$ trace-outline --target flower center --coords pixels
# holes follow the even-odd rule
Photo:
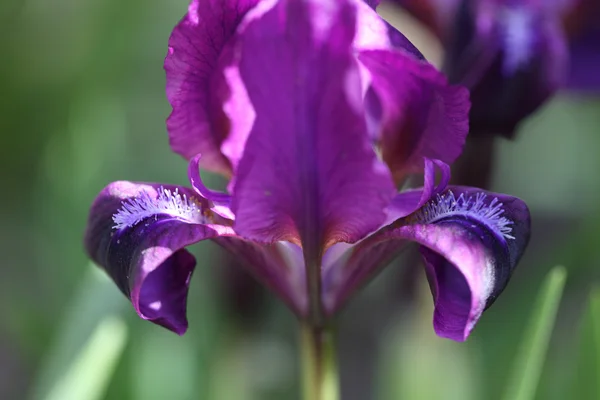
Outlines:
[[[434,199],[430,201],[418,211],[413,217],[417,223],[434,223],[448,217],[463,216],[471,219],[475,219],[484,224],[494,231],[499,236],[508,239],[516,239],[511,235],[513,222],[504,216],[503,204],[497,198],[493,198],[491,201],[487,202],[487,195],[483,193],[478,193],[474,196],[466,196],[462,193],[457,199],[451,190],[443,194],[439,195]]]
[[[203,209],[195,198],[180,194],[178,190],[172,191],[161,186],[157,191],[157,195],[153,195],[148,191],[143,191],[137,197],[124,200],[121,207],[116,214],[113,215],[114,229],[124,229],[135,225],[145,219],[153,216],[156,218],[160,215],[166,215],[184,220],[190,223],[206,223],[207,219],[203,212]]]

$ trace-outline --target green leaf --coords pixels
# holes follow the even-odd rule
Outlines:
[[[119,359],[125,347],[127,335],[127,328],[125,322],[120,318],[109,316],[100,321],[95,331],[74,362],[52,389],[44,400],[98,400],[102,398]]]
[[[596,374],[595,376],[598,377],[600,373],[600,287],[595,287],[591,294],[590,306],[592,322],[592,326],[594,339],[594,347]],[[596,390],[596,395],[600,397],[600,380],[595,378]]]
[[[570,388],[573,398],[592,399],[600,398],[600,381],[598,377],[600,374],[600,287],[595,287],[590,294],[590,300],[586,311],[583,316],[579,334],[578,355],[575,366],[573,367],[572,384]]]
[[[202,386],[206,386],[204,372],[200,370],[197,359],[197,351],[193,333],[192,331],[181,337],[159,327],[144,323],[140,328],[140,332],[136,332],[136,339],[132,344],[131,349],[134,356],[130,361],[132,392],[132,400],[192,399],[202,390]],[[200,381],[200,388],[196,387]]]
[[[59,399],[64,400],[73,398],[90,400],[101,396],[115,363],[122,352],[127,332],[118,316],[121,310],[127,303],[112,281],[96,267],[92,265],[77,292],[72,298],[63,318],[58,320],[55,336],[41,365],[32,388],[31,398],[35,400]],[[89,391],[82,397],[69,397],[65,390],[74,382],[78,383],[72,388],[77,395],[80,385],[89,385]]]
[[[545,279],[535,304],[531,318],[520,347],[504,397],[505,400],[531,400],[535,398],[536,391],[543,367],[549,341],[554,325],[559,304],[566,279],[566,271],[564,267],[558,266],[552,269]]]

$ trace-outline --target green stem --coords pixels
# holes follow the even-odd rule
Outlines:
[[[333,333],[327,328],[317,328],[305,322],[301,322],[301,335],[300,348],[302,360],[303,388],[303,400],[339,400],[339,389],[337,365],[335,354]]]
[[[322,287],[321,278],[321,271],[320,262],[310,262],[306,264],[306,277],[309,306],[309,315],[310,325],[315,326],[319,326],[323,325],[323,308],[321,298]],[[304,255],[306,259],[308,259],[305,251]]]

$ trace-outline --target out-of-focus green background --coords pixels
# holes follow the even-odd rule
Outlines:
[[[188,333],[183,338],[137,318],[129,303],[87,260],[81,244],[88,208],[98,191],[109,181],[124,179],[186,184],[186,162],[169,150],[164,122],[170,110],[164,94],[165,79],[162,64],[170,31],[186,10],[188,0],[1,0],[0,5],[0,96],[1,162],[0,375],[0,399],[67,399],[60,393],[75,392],[73,400],[116,399],[297,399],[298,392],[295,318],[270,295],[235,272],[240,269],[211,243],[195,247],[199,262],[190,290]],[[589,292],[600,276],[600,206],[600,98],[563,92],[523,126],[516,141],[501,143],[493,189],[526,199],[534,216],[532,244],[503,295],[485,315],[466,344],[436,338],[431,323],[432,305],[424,277],[417,286],[402,281],[401,267],[389,268],[361,293],[339,318],[340,358],[344,399],[496,399],[501,397],[542,279],[552,265],[567,266],[568,280],[538,391],[538,399],[600,399],[595,384],[599,371],[583,317]],[[401,26],[434,61],[440,59],[439,47],[406,19],[399,19]]]

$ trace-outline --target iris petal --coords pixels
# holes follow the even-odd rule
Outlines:
[[[195,266],[195,260],[183,247],[220,234],[216,230],[204,224],[197,223],[200,219],[193,221],[177,214],[176,207],[170,209],[166,203],[162,207],[162,211],[155,211],[154,215],[146,215],[140,220],[132,219],[130,224],[115,229],[115,217],[124,206],[124,202],[146,197],[155,199],[159,198],[161,190],[169,190],[171,194],[176,191],[191,198],[195,197],[192,191],[184,188],[124,182],[111,183],[99,195],[91,208],[85,240],[86,249],[93,260],[105,269],[123,293],[130,298],[136,310],[141,317],[163,326],[179,334],[183,334],[187,328],[186,303],[189,281]]]
[[[205,186],[201,178],[199,170],[199,166],[201,158],[200,153],[190,160],[188,168],[188,176],[193,187],[196,192],[203,198],[208,200],[212,202],[221,203],[230,203],[231,196],[225,193],[217,192],[211,190]]]
[[[360,77],[353,57],[352,44],[355,32],[356,9],[350,1],[290,1],[279,1],[274,8],[248,26],[242,37],[240,71],[257,116],[240,164],[233,193],[232,207],[236,215],[236,231],[251,239],[270,242],[284,240],[299,243],[316,258],[321,248],[338,241],[356,241],[379,226],[385,218],[384,210],[394,191],[388,170],[376,157],[367,132],[362,101]]]
[[[352,292],[383,265],[390,260],[409,242],[419,243],[434,297],[435,306],[434,327],[439,336],[461,341],[466,339],[485,308],[490,306],[505,287],[529,240],[530,228],[529,212],[525,204],[518,199],[500,194],[482,192],[478,189],[462,187],[451,187],[450,191],[433,200],[417,212],[382,229],[360,243],[347,256],[342,268],[333,265],[330,280],[334,286],[327,288],[338,297],[332,296],[327,304],[330,312],[335,312]]]
[[[450,179],[450,167],[446,164],[438,160],[432,160],[424,158],[424,182],[422,188],[403,191],[397,194],[387,208],[387,218],[384,225],[388,225],[400,218],[408,216],[422,207],[435,196],[439,194],[446,189]],[[436,174],[439,170],[440,180],[436,183]]]
[[[186,301],[190,279],[196,263],[194,258],[184,247],[208,239],[213,239],[239,257],[253,275],[276,293],[298,314],[302,314],[303,301],[302,294],[298,287],[300,281],[298,268],[288,265],[279,248],[274,245],[261,246],[238,237],[230,226],[211,223],[213,219],[223,221],[222,216],[215,215],[202,205],[193,190],[169,185],[145,184],[121,181],[110,184],[100,193],[91,208],[85,238],[85,247],[91,258],[108,273],[123,293],[129,298],[140,317],[161,325],[179,334],[183,334],[187,330]]]
[[[449,85],[443,75],[427,62],[418,60],[404,51],[366,50],[360,53],[359,59],[371,74],[373,88],[379,97],[383,111],[383,123],[380,141],[383,157],[394,175],[396,182],[400,182],[408,173],[420,171],[423,167],[423,157],[440,160],[450,165],[460,155],[469,129],[468,116],[470,105],[468,91],[462,87]]]
[[[171,147],[176,152],[189,159],[199,153],[203,153],[202,166],[213,171],[224,173],[231,173],[230,161],[222,155],[220,147],[231,129],[230,122],[223,109],[223,104],[231,94],[231,89],[226,85],[223,71],[233,61],[233,51],[227,51],[228,44],[243,17],[260,0],[192,0],[186,15],[175,28],[169,40],[169,50],[164,63],[167,81],[167,97],[173,109],[167,123]],[[251,113],[250,109],[241,109],[245,113]]]
[[[351,0],[351,3],[357,7],[357,29],[354,41],[355,48],[360,51],[365,50],[388,50],[392,48],[398,49],[406,52],[418,60],[423,60],[424,56],[405,36],[377,14],[370,6],[379,4],[378,1],[365,2],[364,0]]]

